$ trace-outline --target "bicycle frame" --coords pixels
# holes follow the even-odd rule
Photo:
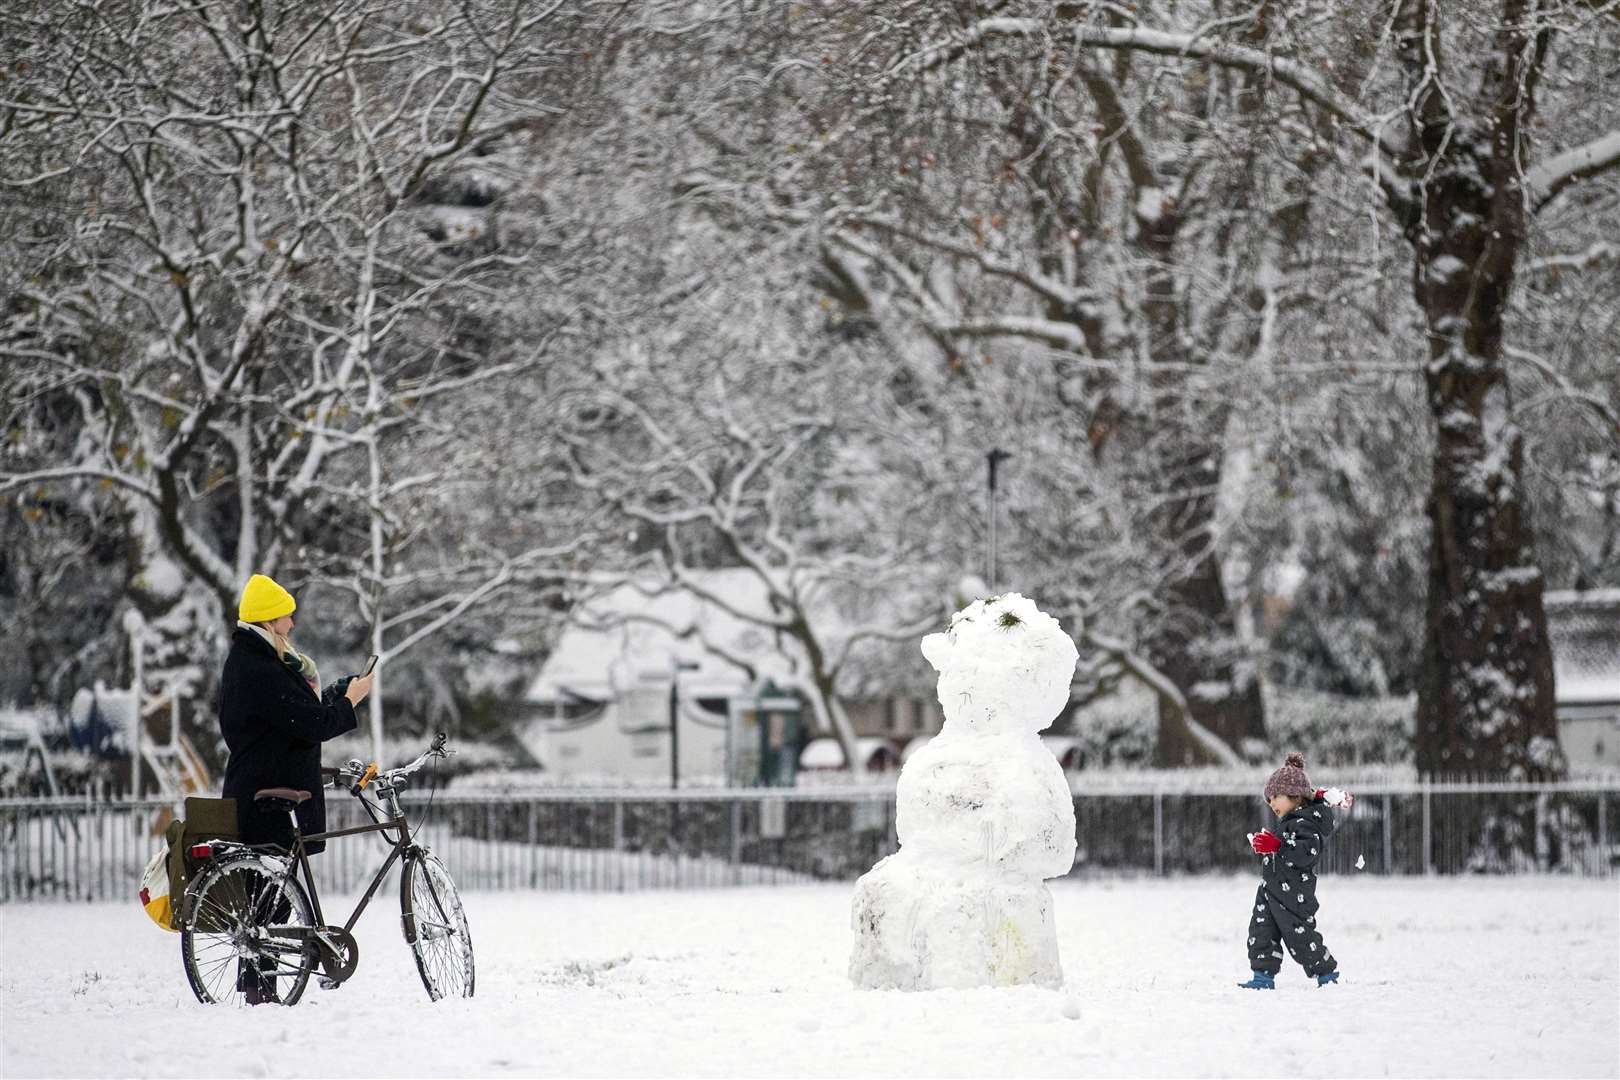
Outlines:
[[[435,753],[442,753],[444,734],[439,733],[429,751],[407,766],[377,776],[375,782],[387,801],[385,807],[368,800],[363,792],[365,781],[350,789],[372,819],[371,824],[307,835],[299,831],[295,808],[289,809],[288,816],[293,829],[294,841],[290,854],[302,876],[313,910],[316,927],[327,928],[309,858],[307,843],[367,833],[397,831],[395,836],[385,837],[392,848],[347,921],[339,930],[352,941],[352,930],[395,862],[412,857],[420,849],[413,841],[405,814],[399,803],[396,783],[417,769]],[[416,941],[415,920],[405,920],[404,931],[408,944]],[[323,770],[337,785],[338,770]],[[378,819],[378,811],[388,815],[386,820]]]
[[[346,933],[350,933],[395,862],[407,857],[417,846],[412,842],[404,813],[398,811],[395,802],[395,816],[388,820],[374,820],[371,824],[307,835],[296,833],[293,854],[309,896],[317,925],[324,926],[326,922],[310,864],[306,843],[368,833],[398,830],[398,837],[385,837],[391,849],[342,929]],[[373,807],[362,796],[361,801],[369,815]]]
[[[273,935],[294,937],[317,944],[321,965],[331,986],[345,981],[356,971],[358,952],[352,930],[395,862],[411,858],[418,848],[412,841],[407,819],[399,804],[396,792],[391,787],[383,789],[387,799],[387,806],[377,806],[358,792],[354,792],[372,820],[371,824],[305,835],[299,831],[295,812],[289,811],[295,839],[289,854],[295,864],[289,875],[295,880],[301,875],[312,910],[314,925],[306,929],[270,930]],[[383,834],[391,849],[343,927],[327,925],[309,858],[307,843],[374,832]],[[405,920],[406,943],[415,942],[413,920]],[[378,810],[388,815],[386,820],[378,819]]]

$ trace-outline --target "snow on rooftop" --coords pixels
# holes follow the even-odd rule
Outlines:
[[[1560,675],[1555,664],[1555,675],[1556,699],[1559,704],[1601,704],[1620,703],[1620,673],[1589,675]]]
[[[707,572],[703,583],[724,597],[731,610],[684,590],[655,591],[654,583],[624,584],[581,606],[524,697],[530,703],[543,704],[582,699],[605,702],[637,687],[669,683],[677,662],[695,667],[681,672],[681,686],[691,697],[724,696],[745,692],[754,682],[736,660],[750,665],[760,677],[789,676],[802,665],[802,657],[793,641],[735,612],[769,620],[770,613],[764,585],[751,571],[738,569]]]
[[[1555,691],[1558,702],[1568,704],[1620,702],[1620,588],[1582,591],[1549,591],[1544,598],[1553,655]]]
[[[48,725],[46,710],[30,708],[0,707],[0,739],[11,740],[37,740]]]
[[[842,748],[837,739],[830,737],[820,737],[811,740],[806,744],[799,757],[799,768],[804,769],[841,769],[844,765],[844,756]],[[884,763],[879,759],[885,750],[895,757],[892,744],[883,737],[860,737],[855,740],[857,754],[864,769],[879,767]]]
[[[800,644],[786,633],[772,628],[773,614],[765,582],[748,568],[730,568],[693,573],[699,589],[717,599],[707,599],[687,589],[667,588],[654,578],[620,585],[580,605],[524,697],[527,702],[541,705],[575,700],[608,701],[633,688],[668,683],[677,661],[697,666],[680,674],[683,692],[692,697],[728,696],[749,691],[768,678],[786,685],[805,675],[809,665]],[[840,681],[840,692],[853,697],[876,696],[885,673],[891,683],[928,670],[915,643],[870,642],[858,647]],[[854,624],[830,598],[816,599],[810,616],[824,647],[833,653]],[[884,599],[868,597],[869,609],[861,613],[864,618],[876,618],[869,606],[882,606]],[[896,648],[915,657],[909,668],[893,655]]]

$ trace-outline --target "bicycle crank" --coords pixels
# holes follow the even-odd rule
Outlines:
[[[358,965],[358,943],[348,931],[338,926],[312,927],[273,927],[270,931],[273,936],[292,938],[304,943],[313,942],[324,975],[319,982],[324,989],[335,988],[351,976]]]

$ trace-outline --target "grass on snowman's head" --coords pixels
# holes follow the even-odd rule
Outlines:
[[[1023,623],[1023,619],[1016,613],[1010,610],[1002,612],[997,620],[997,625],[1004,630],[1009,630]]]

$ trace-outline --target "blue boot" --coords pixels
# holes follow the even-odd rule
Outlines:
[[[1317,985],[1320,987],[1335,983],[1337,983],[1339,977],[1339,973],[1336,969],[1335,971],[1319,975],[1316,978]]]
[[[1275,989],[1274,976],[1255,970],[1251,972],[1252,977],[1249,981],[1236,984],[1242,988],[1271,990]]]

